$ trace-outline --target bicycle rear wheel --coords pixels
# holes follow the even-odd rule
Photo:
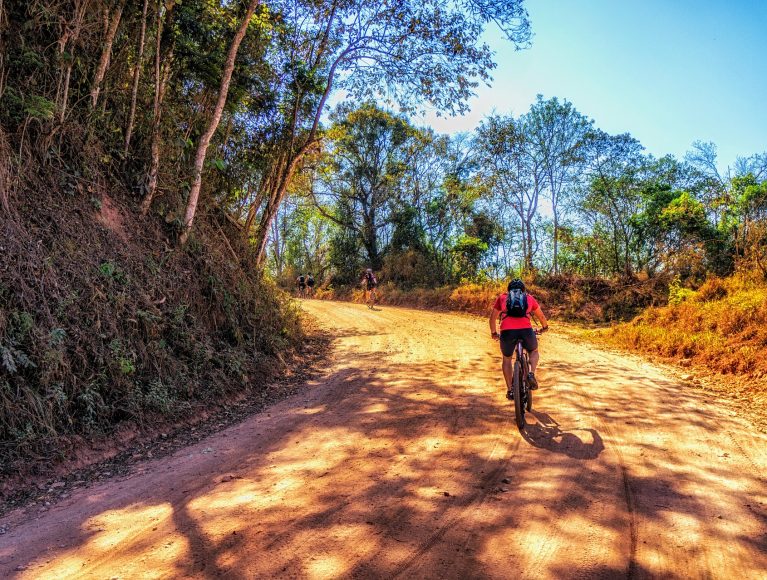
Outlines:
[[[515,417],[518,428],[521,429],[525,427],[525,401],[522,400],[522,368],[518,360],[514,363],[512,387],[514,396],[515,413]]]

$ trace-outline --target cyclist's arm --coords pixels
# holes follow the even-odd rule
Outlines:
[[[490,331],[493,336],[497,334],[497,322],[498,318],[501,313],[500,310],[493,309],[490,315],[489,319]]]
[[[538,320],[542,328],[548,328],[548,324],[547,320],[542,311],[540,307],[530,313]]]

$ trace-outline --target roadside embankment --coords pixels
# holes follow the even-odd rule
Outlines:
[[[659,357],[708,377],[713,388],[745,400],[751,404],[767,409],[767,284],[762,280],[746,275],[737,275],[726,279],[711,278],[696,291],[672,287],[669,304],[662,307],[650,307],[631,321],[592,333],[594,339],[610,345]]]
[[[618,280],[559,275],[543,277],[535,282],[528,284],[529,292],[537,298],[547,316],[557,319],[588,324],[597,324],[620,320],[627,320],[641,312],[644,307],[666,303],[668,281],[662,278]],[[465,312],[480,315],[487,315],[496,297],[506,289],[505,283],[492,282],[403,289],[387,282],[379,286],[379,303],[439,311]],[[316,297],[322,299],[349,301],[360,303],[364,301],[364,292],[358,288],[341,287],[318,289]]]
[[[0,495],[28,476],[45,475],[60,461],[81,457],[88,448],[97,456],[116,453],[142,433],[159,431],[160,426],[191,421],[247,394],[262,392],[267,399],[269,380],[282,373],[304,339],[298,311],[285,294],[250,268],[246,247],[238,247],[240,260],[231,248],[245,243],[215,211],[202,216],[193,238],[183,249],[175,243],[175,228],[157,215],[141,216],[129,194],[114,181],[98,174],[89,181],[34,165],[25,175],[6,212],[0,214]]]

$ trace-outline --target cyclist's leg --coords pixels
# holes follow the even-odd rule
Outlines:
[[[502,356],[502,369],[507,389],[507,397],[510,397],[510,393],[512,392],[513,376],[513,357],[516,342],[513,331],[505,330],[500,332],[499,343]]]
[[[534,373],[537,367],[540,357],[538,349],[538,340],[534,330],[531,328],[520,331],[521,337],[523,341],[523,348],[527,351],[530,365],[530,371]]]
[[[530,352],[529,353],[530,371],[534,373],[536,370],[539,361],[540,355],[538,349]]]
[[[510,357],[502,356],[502,369],[505,381],[507,387],[507,391],[512,391],[513,369],[513,357],[509,356]]]

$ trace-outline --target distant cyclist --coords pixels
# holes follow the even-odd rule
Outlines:
[[[526,292],[525,282],[518,278],[511,281],[508,286],[508,292],[499,295],[495,301],[489,320],[492,339],[500,339],[500,346],[503,357],[502,367],[507,389],[507,398],[512,398],[513,361],[512,357],[516,341],[521,339],[523,348],[529,352],[530,372],[528,376],[528,383],[531,389],[538,389],[538,384],[534,374],[539,360],[538,343],[536,335],[531,323],[531,316],[535,317],[541,325],[540,333],[548,330],[548,323],[538,303],[534,297]],[[501,321],[499,337],[496,324],[500,315]]]
[[[368,268],[363,275],[361,282],[365,291],[365,302],[370,309],[377,298],[376,288],[378,284],[377,279],[371,268]]]
[[[298,290],[298,296],[302,298],[304,297],[306,289],[306,277],[302,274],[296,278],[296,283]]]
[[[312,274],[308,274],[307,279],[306,277],[307,295],[310,299],[313,295],[315,283],[315,280]]]

